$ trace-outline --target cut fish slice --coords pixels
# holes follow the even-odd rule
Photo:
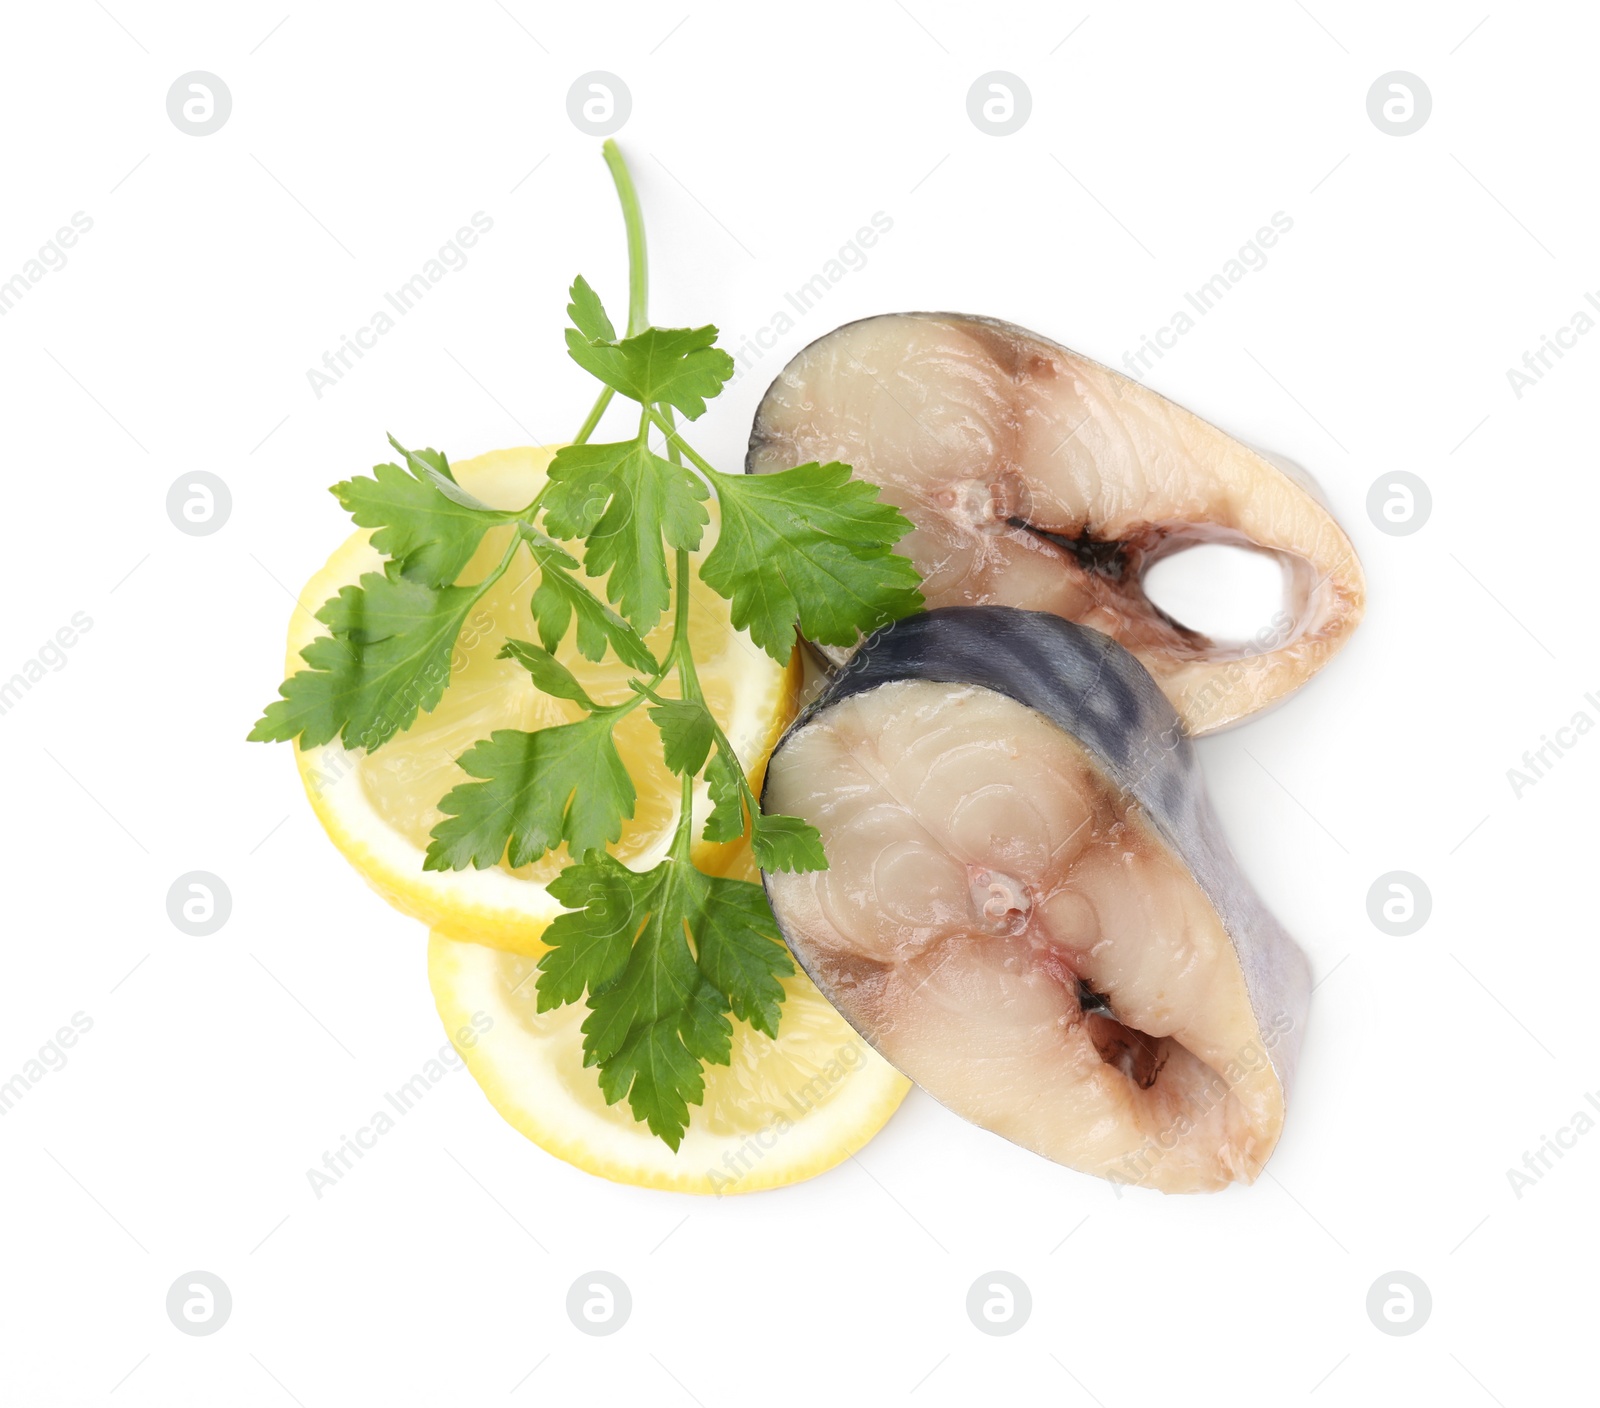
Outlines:
[[[1287,696],[1307,681],[1345,642],[1363,614],[1364,580],[1354,549],[1302,473],[1275,465],[1194,415],[1130,379],[1010,323],[952,313],[877,316],[841,327],[799,352],[768,390],[754,422],[746,469],[765,473],[812,460],[845,462],[905,512],[916,527],[900,547],[920,568],[928,606],[998,604],[1047,611],[1104,631],[1140,658],[1195,735],[1223,728]],[[1275,555],[1285,574],[1285,607],[1250,641],[1212,640],[1170,619],[1144,595],[1142,574],[1159,558],[1197,543],[1220,540]],[[823,649],[837,663],[848,652]]]
[[[764,877],[774,911],[794,955],[827,998],[887,1060],[957,1113],[1053,1160],[1112,1180],[1178,1193],[1254,1180],[1278,1142],[1311,988],[1306,957],[1264,907],[1228,852],[1179,718],[1142,665],[1107,637],[1048,614],[983,606],[937,610],[902,620],[870,638],[781,741],[768,764],[762,808],[802,817],[820,829],[829,871]]]

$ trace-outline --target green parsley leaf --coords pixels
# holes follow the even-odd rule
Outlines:
[[[714,990],[703,981],[684,1003],[684,1010],[634,1029],[623,1047],[600,1066],[600,1088],[608,1103],[614,1104],[626,1096],[637,1120],[646,1120],[651,1131],[676,1153],[689,1122],[689,1106],[702,1104],[704,1095],[703,1061],[711,1060],[730,1044],[726,1019],[714,1003]]]
[[[578,560],[552,538],[526,520],[517,520],[517,532],[528,544],[532,555],[539,566],[552,565],[572,569],[578,567]]]
[[[688,945],[684,924],[698,908],[708,879],[674,856],[643,875],[632,872],[608,855],[596,853],[564,871],[551,885],[552,894],[563,904],[585,906],[557,917],[543,935],[551,950],[540,961],[538,1008],[543,1011],[575,998],[567,996],[583,980],[589,991],[590,1016],[583,1022],[585,1066],[599,1066],[602,1093],[611,1105],[627,1096],[634,1115],[676,1151],[689,1121],[689,1106],[703,1101],[702,1061],[728,1062],[732,1029],[724,1014],[729,1005],[701,972]],[[597,883],[605,896],[597,914],[588,904]],[[625,916],[626,953],[621,953],[616,933]]]
[[[715,397],[735,371],[732,357],[714,346],[718,330],[710,325],[694,329],[650,328],[636,336],[619,341],[593,339],[580,328],[569,329],[565,335],[570,357],[597,378],[640,404],[669,404],[693,421],[706,411],[706,399]]]
[[[572,701],[591,713],[601,707],[593,701],[573,674],[554,655],[538,646],[516,639],[507,639],[498,654],[498,658],[512,659],[528,670],[536,687],[547,695]]]
[[[761,884],[746,881],[712,877],[702,923],[694,927],[700,969],[728,999],[734,1015],[768,1036],[776,1039],[784,993],[780,979],[796,971]]]
[[[705,823],[703,835],[707,841],[722,843],[740,839],[745,834],[746,822],[744,805],[745,781],[741,766],[736,759],[728,757],[720,745],[706,767],[708,789],[713,808]]]
[[[623,821],[632,816],[637,792],[612,738],[615,714],[605,710],[577,722],[534,731],[496,730],[457,759],[462,770],[481,781],[456,785],[438,804],[445,818],[433,828],[423,868],[440,871],[492,867],[506,857],[513,868],[531,863],[565,841],[572,856],[619,840]]]
[[[653,628],[672,599],[663,536],[671,547],[695,551],[710,517],[702,501],[709,495],[706,485],[689,470],[651,452],[642,436],[630,442],[568,446],[558,452],[549,469],[550,488],[545,495],[545,527],[558,538],[587,540],[583,563],[590,577],[606,576],[606,596],[642,634]]]
[[[572,285],[567,313],[575,328],[590,342],[616,342],[616,332],[598,296],[583,276],[578,275]]]
[[[637,874],[619,863],[603,864],[597,852],[563,871],[548,886],[554,898],[576,913],[557,917],[567,922],[559,934],[568,936],[539,960],[540,976],[536,983],[537,1011],[543,1012],[581,1000],[587,988],[600,992],[621,976],[643,919],[636,916],[634,890]]]
[[[704,582],[730,601],[734,626],[748,629],[755,642],[781,663],[787,662],[795,645],[795,622],[810,639],[824,644],[849,645],[861,635],[921,608],[920,576],[912,562],[891,550],[912,525],[894,506],[879,501],[877,486],[852,478],[848,465],[812,463],[770,475],[715,475],[722,520],[718,541],[699,569]]]
[[[362,661],[359,648],[347,640],[322,635],[299,652],[310,669],[298,671],[279,686],[280,697],[268,705],[247,736],[247,741],[288,741],[298,738],[303,749],[318,747],[330,741],[346,726],[361,696]]]
[[[479,503],[455,485],[444,456],[429,449],[412,455],[390,437],[392,443],[407,458],[407,467],[389,463],[374,466],[373,477],[357,477],[334,485],[331,491],[358,526],[373,528],[372,545],[386,556],[399,562],[403,573],[433,587],[452,584],[474,555],[487,529],[508,517]]]
[[[625,665],[653,676],[660,666],[633,627],[575,580],[561,565],[562,560],[575,567],[577,562],[552,543],[553,553],[530,541],[530,548],[541,567],[541,579],[529,603],[543,647],[552,652],[558,647],[573,620],[577,619],[576,642],[580,654],[594,662],[602,661],[609,646]]]
[[[627,1097],[635,1117],[676,1150],[689,1121],[689,1106],[703,1101],[702,1062],[727,1063],[730,1058],[729,1010],[770,1036],[776,1035],[783,990],[780,978],[794,971],[759,885],[704,875],[675,854],[641,875],[606,854],[594,851],[551,882],[551,893],[571,910],[556,918],[544,935],[551,950],[540,960],[539,1011],[574,1001],[587,988],[591,1015],[583,1022],[585,1064],[600,1067],[601,1086],[609,1104]]]
[[[314,613],[336,635],[359,644],[371,644],[402,635],[434,613],[440,603],[474,595],[475,588],[436,588],[402,574],[397,563],[390,562],[381,573],[364,574],[357,585],[346,584]]]
[[[663,700],[648,711],[662,738],[664,761],[669,770],[676,774],[697,775],[705,763],[714,738],[715,723],[705,705],[696,699]]]
[[[823,871],[828,867],[818,830],[800,818],[778,814],[759,814],[755,815],[751,846],[756,863],[765,871]]]
[[[434,587],[400,574],[398,563],[390,562],[387,573],[366,573],[358,586],[347,585],[315,614],[334,634],[311,642],[300,654],[310,668],[296,673],[280,686],[281,699],[270,703],[248,736],[251,740],[284,741],[298,737],[303,748],[317,747],[340,735],[345,746],[373,751],[437,705],[449,681],[453,645],[468,612],[482,593],[478,587]]]

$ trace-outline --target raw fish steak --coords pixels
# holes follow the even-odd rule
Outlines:
[[[1176,713],[1143,665],[1109,637],[1050,614],[1003,607],[951,607],[906,618],[870,637],[780,741],[767,767],[762,809],[802,817],[820,830],[830,870],[765,875],[771,905],[793,953],[825,995],[884,1057],[953,1111],[1055,1161],[1108,1179],[1172,1192],[1205,1191],[1255,1179],[1279,1139],[1311,988],[1306,958],[1240,874],[1205,795],[1192,747]]]
[[[1302,474],[1282,468],[1141,384],[1010,323],[951,314],[899,314],[851,322],[806,347],[779,374],[757,410],[746,464],[750,472],[770,472],[808,461],[842,461],[904,511],[916,527],[900,546],[921,571],[928,606],[1000,604],[1050,612],[1109,634],[1141,659],[1195,735],[1225,727],[1292,694],[1340,649],[1363,615],[1364,577],[1350,542]],[[1270,553],[1285,574],[1285,606],[1252,640],[1212,640],[1163,614],[1144,593],[1143,574],[1159,558],[1204,541],[1230,543]],[[826,647],[835,664],[848,652]]]

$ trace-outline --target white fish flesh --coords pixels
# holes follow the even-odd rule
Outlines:
[[[980,606],[909,616],[871,637],[781,740],[767,766],[763,810],[801,816],[820,830],[830,870],[765,876],[770,901],[791,950],[824,994],[885,1058],[957,1113],[1057,1162],[1119,1182],[1174,1192],[1210,1190],[1255,1179],[1278,1140],[1308,1007],[1308,962],[1237,869],[1204,791],[1191,745],[1172,707],[1139,661],[1104,635],[1044,613]]]
[[[751,472],[769,472],[812,460],[842,460],[906,513],[916,528],[900,546],[921,571],[928,606],[999,604],[1051,612],[1107,633],[1136,655],[1157,680],[1194,735],[1223,728],[1283,698],[1305,683],[1347,640],[1364,611],[1364,578],[1352,545],[1303,475],[1277,465],[1142,385],[1015,325],[985,318],[922,313],[878,316],[843,326],[803,349],[774,381],[756,415],[746,464]],[[1142,590],[1143,574],[1158,558],[1201,542],[1228,542],[1274,555],[1285,573],[1285,607],[1249,641],[1211,640],[1159,611]],[[825,648],[835,664],[848,652]]]

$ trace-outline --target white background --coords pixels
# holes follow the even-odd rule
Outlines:
[[[1056,1403],[1540,1403],[1590,1391],[1599,1130],[1517,1198],[1506,1174],[1599,1088],[1593,801],[1600,741],[1593,733],[1518,800],[1505,772],[1600,689],[1592,600],[1596,335],[1517,400],[1505,372],[1598,289],[1593,77],[1600,27],[1587,7],[1353,3],[1009,7],[889,0],[797,6],[504,5],[266,7],[79,0],[8,8],[1,280],[81,209],[94,228],[0,323],[7,527],[0,675],[10,677],[78,610],[94,627],[1,722],[11,900],[0,995],[0,1080],[80,1010],[94,1030],[1,1121],[0,1399],[14,1404],[284,1404],[492,1402],[952,1402],[1040,1395]],[[634,101],[622,133],[651,226],[655,319],[752,334],[878,210],[894,229],[697,428],[702,450],[736,465],[758,395],[788,355],[850,317],[919,307],[1005,316],[1115,365],[1279,210],[1294,230],[1149,376],[1151,386],[1314,472],[1364,558],[1371,608],[1351,646],[1299,699],[1200,751],[1240,862],[1311,955],[1319,977],[1299,1090],[1269,1177],[1213,1198],[1125,1197],[968,1127],[916,1092],[856,1163],[789,1191],[714,1202],[614,1186],[557,1163],[502,1123],[459,1074],[319,1203],[304,1174],[440,1044],[418,925],[391,912],[332,851],[305,804],[288,752],[242,742],[278,679],[290,595],[348,530],[325,487],[386,457],[385,430],[453,456],[572,434],[592,386],[562,355],[562,305],[576,271],[622,305],[622,231],[596,142],[567,121],[567,87],[595,68],[622,76]],[[320,401],[305,374],[477,210],[495,222],[470,259]],[[563,1312],[568,1284],[598,1266],[629,1282],[634,1316],[610,1339],[580,1336]],[[233,1318],[209,1339],[177,1334],[163,1310],[168,1285],[201,1267],[232,1287]],[[1000,1267],[1029,1283],[1033,1318],[1009,1338],[980,1336],[963,1308],[973,1278]],[[229,123],[205,139],[179,133],[164,110],[172,80],[193,68],[220,74],[234,97]],[[195,868],[224,877],[235,909],[220,934],[191,939],[167,921],[167,887]],[[204,468],[231,486],[232,518],[214,537],[184,537],[165,517],[167,486]],[[1367,919],[1368,886],[1396,868],[1426,880],[1434,913],[1414,937],[1387,938]],[[1380,534],[1364,509],[1374,479],[1403,468],[1432,487],[1433,517],[1412,537]],[[1409,1338],[1380,1335],[1364,1310],[1369,1285],[1402,1268],[1432,1288],[1432,1319]],[[968,121],[966,90],[986,70],[1016,72],[1034,95],[1030,122],[1001,139]],[[1367,88],[1395,68],[1422,76],[1435,108],[1415,136],[1386,136],[1366,116]]]

